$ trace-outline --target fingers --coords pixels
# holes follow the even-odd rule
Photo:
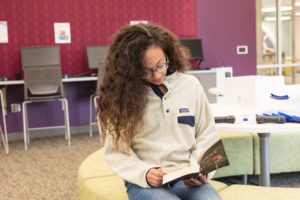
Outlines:
[[[206,176],[205,176],[200,173],[199,174],[197,178],[192,178],[186,179],[184,180],[184,184],[188,187],[194,187],[204,185],[202,184],[206,183]]]
[[[206,176],[201,173],[199,173],[198,180],[204,184],[204,182],[205,184],[207,180]]]
[[[188,187],[192,187],[193,185],[193,184],[191,180],[192,179],[184,179],[184,184]]]
[[[163,175],[165,174],[162,170],[162,169],[158,168],[160,169],[153,169],[149,170],[149,172],[147,174],[147,179],[150,185],[154,187],[157,187],[162,185]]]

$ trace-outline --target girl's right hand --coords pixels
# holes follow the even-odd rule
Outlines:
[[[164,173],[165,174],[161,168],[156,169],[154,168],[149,170],[146,176],[148,183],[153,187],[158,187],[162,185],[163,177]]]

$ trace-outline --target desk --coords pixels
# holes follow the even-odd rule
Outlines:
[[[62,81],[64,83],[70,82],[74,82],[91,81],[97,81],[98,79],[98,77],[94,76],[89,76],[85,77],[79,77],[63,78]],[[7,81],[0,81],[0,87],[11,85],[22,85],[24,84],[24,80],[9,80]]]
[[[7,86],[10,85],[17,85],[24,84],[24,81],[22,80],[16,80],[14,81],[0,81],[0,96],[1,100],[2,116],[3,120],[4,132],[5,137],[3,141],[3,143],[5,150],[8,155],[9,152],[8,142],[7,131],[6,119],[7,109],[7,103],[6,94]]]
[[[91,76],[87,77],[78,77],[64,78],[62,79],[64,90],[64,96],[66,96],[66,92],[67,84],[73,82],[80,82],[93,81],[97,81],[98,79],[98,77],[94,76]]]
[[[88,76],[86,77],[79,77],[63,78],[62,81],[63,83],[76,82],[91,81],[97,81],[98,79],[98,77],[96,76]]]
[[[293,123],[277,124],[273,124],[269,123],[265,124],[251,124],[249,121],[248,123],[234,124],[230,124],[220,123],[216,124],[217,129],[218,131],[229,132],[255,133],[257,133],[259,137],[260,147],[260,166],[261,172],[259,180],[259,185],[270,187],[270,181],[269,158],[269,137],[271,133],[288,132],[296,132],[300,130],[300,124]],[[254,109],[240,107],[230,106],[219,104],[212,104],[211,106],[213,110],[214,116],[234,115],[238,115],[242,113],[245,115],[252,115],[256,114]]]
[[[6,95],[7,86],[12,85],[22,85],[24,84],[24,80],[9,80],[7,81],[0,81],[0,88],[2,92],[3,96],[2,108],[4,109],[4,113],[6,116],[7,112],[7,108]],[[79,77],[63,78],[62,81],[64,84],[64,85],[71,82],[75,82],[92,81],[96,81],[99,79],[95,76],[91,76],[87,77]]]
[[[10,85],[22,85],[24,84],[24,80],[10,80],[6,81],[0,81],[0,90],[1,104],[3,120],[4,127],[5,141],[2,142],[6,142],[8,148],[7,131],[6,124],[6,120],[5,116],[7,115],[7,94],[6,96],[7,87]],[[96,77],[91,76],[89,77],[79,77],[63,78],[62,81],[64,83],[64,87],[66,87],[67,83],[75,82],[92,81],[96,81],[99,79]],[[6,152],[8,153],[8,149]]]

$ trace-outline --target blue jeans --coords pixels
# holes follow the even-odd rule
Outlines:
[[[137,185],[128,182],[124,182],[127,189],[127,193],[130,200],[186,200],[221,200],[221,198],[218,193],[212,186],[210,183],[203,184],[202,186],[198,187],[187,187],[185,186],[183,181],[178,181],[178,182],[172,185],[173,186],[168,185],[168,186],[148,188],[143,188]]]

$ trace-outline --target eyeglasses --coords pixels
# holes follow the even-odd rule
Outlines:
[[[143,78],[146,79],[150,78],[150,76],[151,78],[154,72],[159,72],[159,73],[163,72],[167,69],[169,64],[169,60],[166,54],[165,56],[166,58],[166,62],[161,64],[155,68],[153,69],[145,69],[143,74]]]

